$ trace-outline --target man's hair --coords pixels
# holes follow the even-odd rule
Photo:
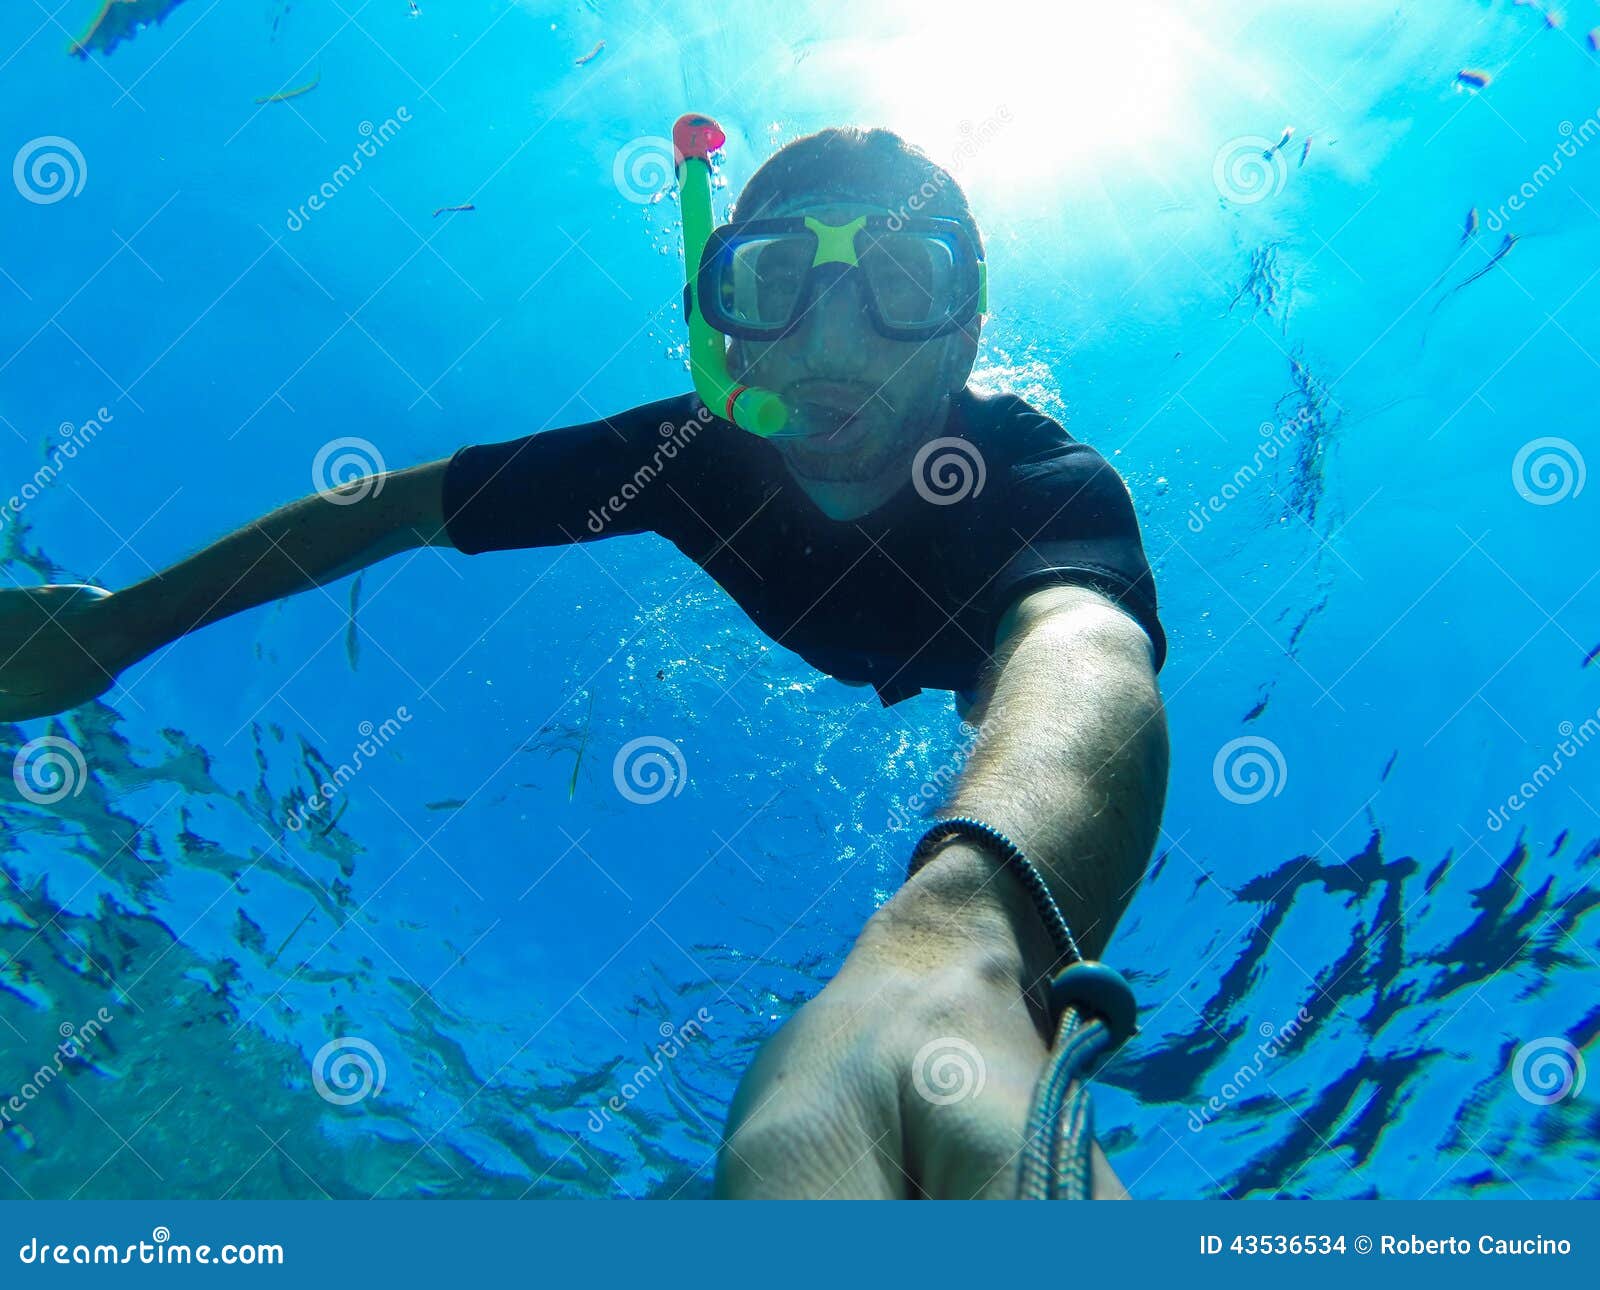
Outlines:
[[[890,129],[845,126],[828,128],[789,142],[761,165],[746,184],[736,204],[736,217],[742,220],[768,217],[781,206],[802,199],[850,200],[881,205],[904,217],[935,216],[959,220],[982,256],[982,239],[964,193],[953,177],[921,150]]]

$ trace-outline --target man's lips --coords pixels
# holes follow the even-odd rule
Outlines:
[[[810,381],[796,387],[792,394],[800,423],[806,431],[800,438],[805,450],[828,453],[841,452],[854,447],[871,431],[872,419],[867,413],[873,397],[872,391],[867,387],[836,382]]]
[[[793,390],[794,399],[801,407],[814,406],[837,414],[850,415],[864,410],[872,400],[873,392],[870,387],[846,383],[815,380],[800,383]]]

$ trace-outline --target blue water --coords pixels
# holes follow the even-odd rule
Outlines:
[[[399,468],[684,391],[677,214],[659,141],[683,110],[710,112],[729,130],[718,215],[775,146],[839,121],[887,124],[953,168],[985,230],[993,308],[974,385],[1019,392],[1111,458],[1131,486],[1162,595],[1174,769],[1157,857],[1110,950],[1140,991],[1143,1032],[1098,1083],[1098,1133],[1136,1196],[1595,1196],[1598,1085],[1581,1083],[1599,1028],[1594,876],[1600,851],[1599,646],[1593,412],[1600,347],[1600,67],[1584,36],[1600,11],[1575,2],[1561,23],[1507,2],[1086,6],[1073,18],[986,5],[984,22],[920,5],[746,7],[446,0],[230,5],[190,0],[107,55],[67,56],[98,0],[0,12],[0,153],[56,152],[68,170],[0,184],[0,440],[8,491],[58,464],[5,519],[5,586],[74,581],[123,588],[314,487],[317,454],[341,437],[368,468]],[[0,1196],[704,1196],[732,1087],[762,1041],[831,976],[867,915],[893,892],[913,835],[886,823],[958,743],[950,696],[929,693],[887,710],[764,640],[708,579],[657,538],[473,557],[423,549],[368,569],[352,616],[352,579],[226,620],[132,667],[99,702],[3,729],[7,759],[56,737],[70,791],[42,804],[8,780],[0,813],[0,1096]],[[672,792],[642,805],[618,791],[617,756],[646,736],[679,750]],[[365,736],[374,748],[329,810],[287,822]],[[286,103],[254,101],[321,79]]]

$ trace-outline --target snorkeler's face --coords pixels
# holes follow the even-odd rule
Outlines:
[[[873,329],[857,277],[832,274],[823,279],[805,316],[790,335],[769,343],[734,339],[728,358],[736,380],[778,392],[790,409],[790,422],[783,435],[772,440],[793,476],[820,509],[834,519],[851,519],[875,508],[910,480],[910,463],[920,445],[941,433],[951,394],[963,388],[975,362],[977,328],[919,341],[890,340]],[[893,213],[880,206],[838,201],[801,200],[762,212],[767,217],[810,215],[834,226],[862,215]]]

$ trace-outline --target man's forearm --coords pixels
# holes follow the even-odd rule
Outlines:
[[[1009,834],[1040,870],[1087,957],[1100,956],[1143,873],[1159,827],[1167,777],[1168,751],[1165,718],[1143,631],[1116,608],[1084,595],[1065,612],[1048,614],[1019,627],[1009,640],[989,694],[971,718],[980,733],[945,813],[974,815]]]
[[[111,671],[120,670],[182,635],[233,614],[329,582],[395,554],[427,544],[446,545],[441,511],[443,460],[380,476],[381,487],[368,478],[327,495],[313,494],[275,510],[182,561],[114,595],[109,599],[112,645]]]

